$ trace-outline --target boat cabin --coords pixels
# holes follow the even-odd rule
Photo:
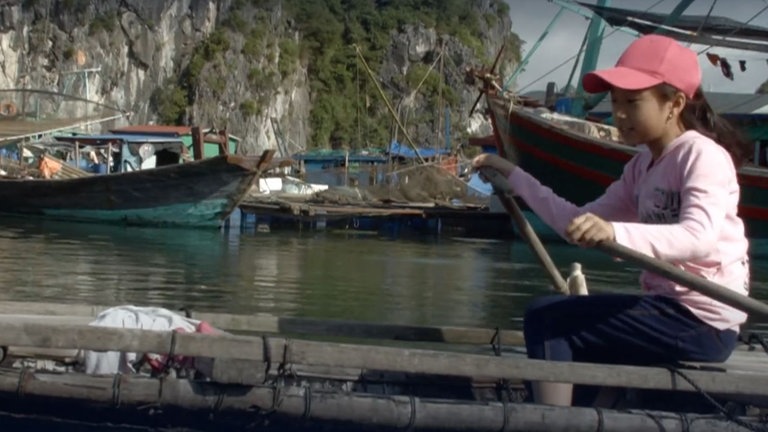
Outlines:
[[[194,128],[190,126],[150,125],[132,125],[110,130],[113,134],[145,136],[161,136],[181,139],[190,154],[194,154]],[[225,130],[207,129],[209,130],[202,130],[201,154],[194,159],[202,159],[216,156],[222,154],[236,154],[241,141],[239,137],[230,134]]]
[[[102,135],[63,135],[55,136],[56,143],[45,146],[54,151],[59,158],[72,165],[92,173],[102,174],[126,172],[177,164],[188,158],[188,151],[181,138],[159,136],[124,134],[104,134]]]

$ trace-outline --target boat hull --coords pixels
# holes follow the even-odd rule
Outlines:
[[[257,163],[248,158],[233,156],[220,156],[205,160],[133,172],[56,180],[0,180],[0,213],[11,215],[35,216],[53,219],[133,225],[209,227],[219,227],[243,198],[258,177]]]
[[[577,205],[582,205],[599,197],[608,185],[620,177],[624,166],[638,150],[632,147],[588,136],[551,123],[526,108],[511,107],[504,98],[488,95],[488,104],[496,138],[508,155],[514,155],[521,167],[565,199]],[[761,168],[743,168],[738,172],[741,191],[739,214],[745,222],[747,234],[750,238],[768,238],[768,170]]]

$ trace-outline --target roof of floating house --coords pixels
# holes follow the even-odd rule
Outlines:
[[[397,141],[393,140],[388,147],[388,153],[392,156],[396,156],[406,158],[416,158],[416,151],[411,146],[402,144]],[[442,149],[429,148],[425,147],[418,147],[418,154],[423,158],[429,158],[444,154],[450,154],[450,150],[442,148]]]
[[[121,134],[140,134],[151,135],[174,136],[181,136],[190,135],[192,132],[192,126],[156,125],[130,125],[128,126],[122,127],[110,130],[110,132]],[[237,141],[241,141],[239,137],[229,134],[229,138]],[[204,132],[208,132],[205,129]]]
[[[58,141],[75,142],[87,143],[96,145],[101,144],[105,145],[111,142],[121,141],[129,143],[158,143],[177,142],[182,143],[183,141],[177,137],[149,135],[127,134],[111,134],[89,135],[81,134],[83,135],[57,135],[53,137]]]
[[[106,146],[112,143],[123,143],[128,145],[132,149],[138,148],[143,144],[151,144],[156,150],[167,149],[178,152],[184,152],[185,148],[183,140],[179,137],[169,136],[140,135],[130,134],[97,134],[91,135],[82,134],[78,135],[57,135],[53,138],[60,143],[77,143],[97,147],[101,147]]]

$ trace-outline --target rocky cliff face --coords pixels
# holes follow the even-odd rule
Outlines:
[[[176,122],[224,128],[243,138],[248,154],[276,147],[277,140],[270,120],[275,119],[280,126],[290,151],[311,147],[310,111],[317,96],[311,91],[306,59],[295,53],[303,35],[277,1],[268,8],[239,5],[233,17],[234,2],[223,0],[0,0],[0,89],[31,88],[71,94],[131,112],[130,124]],[[444,84],[461,102],[454,107],[456,127],[465,132],[470,123],[465,116],[477,92],[462,83],[463,68],[481,62],[474,51],[455,38],[445,36],[423,26],[404,26],[392,33],[391,47],[381,65],[375,65],[380,78],[389,83],[390,90],[412,95],[398,98],[403,111],[419,112],[427,102],[405,84],[401,77],[416,65],[430,64],[442,51]],[[481,29],[486,59],[491,58],[509,33],[511,24],[507,16]],[[498,13],[491,0],[475,0],[480,15]],[[434,134],[434,125],[410,123],[417,136]],[[76,107],[70,112],[58,112],[59,116],[77,116]]]

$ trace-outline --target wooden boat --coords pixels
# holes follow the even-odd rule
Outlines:
[[[197,430],[256,427],[272,430],[387,430],[539,431],[648,430],[729,431],[766,428],[760,416],[768,405],[768,371],[764,353],[739,349],[726,364],[645,367],[533,361],[501,342],[518,343],[515,332],[460,328],[420,327],[276,317],[194,313],[192,317],[210,322],[217,328],[249,334],[202,334],[86,326],[102,308],[97,306],[1,302],[0,341],[5,357],[0,368],[0,396],[4,412],[90,423],[95,426],[118,422],[131,425],[187,427]],[[76,349],[165,353],[200,358],[195,374],[183,375],[176,368],[155,376],[139,373],[90,376],[77,371]],[[631,389],[611,407],[592,406],[556,407],[524,403],[521,380],[547,380]],[[392,346],[381,338],[431,342],[426,345]],[[315,335],[314,340],[299,339],[297,333]],[[333,338],[334,342],[318,340],[317,336]],[[450,345],[436,342],[456,342],[470,345]],[[380,340],[360,342],[361,336]]]
[[[0,179],[0,214],[43,217],[52,219],[142,225],[217,227],[227,218],[245,196],[271,158],[273,152],[266,152],[260,159],[237,156],[220,156],[204,160],[137,171],[63,179]]]
[[[493,90],[493,85],[487,85],[486,101],[495,137],[502,153],[517,156],[519,165],[564,198],[578,205],[584,204],[598,197],[610,183],[620,177],[624,166],[638,150],[622,143],[615,128],[565,113],[553,112],[543,106],[505,93]],[[748,236],[752,238],[768,238],[768,168],[749,164],[738,171],[741,193],[739,213],[745,222]],[[762,51],[768,50],[768,45],[763,42],[768,35],[768,29],[752,26],[734,26],[733,22],[720,17],[708,17],[709,20],[695,20],[700,24],[705,21],[708,26],[694,34],[672,32],[666,34],[677,38],[685,36],[686,40],[723,46],[722,36],[748,38],[752,42],[727,42],[737,48]],[[661,23],[668,26],[674,21],[667,22],[667,15],[639,13],[638,21],[625,19],[636,11],[583,4],[616,26],[628,25],[643,33],[658,30]],[[679,17],[683,27],[690,24],[690,18]],[[582,97],[568,101],[574,105],[585,102]]]
[[[617,140],[612,127],[542,110],[515,104],[513,100],[499,95],[486,95],[496,138],[504,147],[506,154],[517,154],[520,165],[540,181],[554,190],[562,197],[576,204],[584,204],[598,197],[610,183],[619,178],[625,165],[638,150],[633,147],[623,144]],[[768,238],[768,168],[749,165],[741,168],[738,175],[741,187],[740,216],[745,220],[748,236],[752,238]]]

